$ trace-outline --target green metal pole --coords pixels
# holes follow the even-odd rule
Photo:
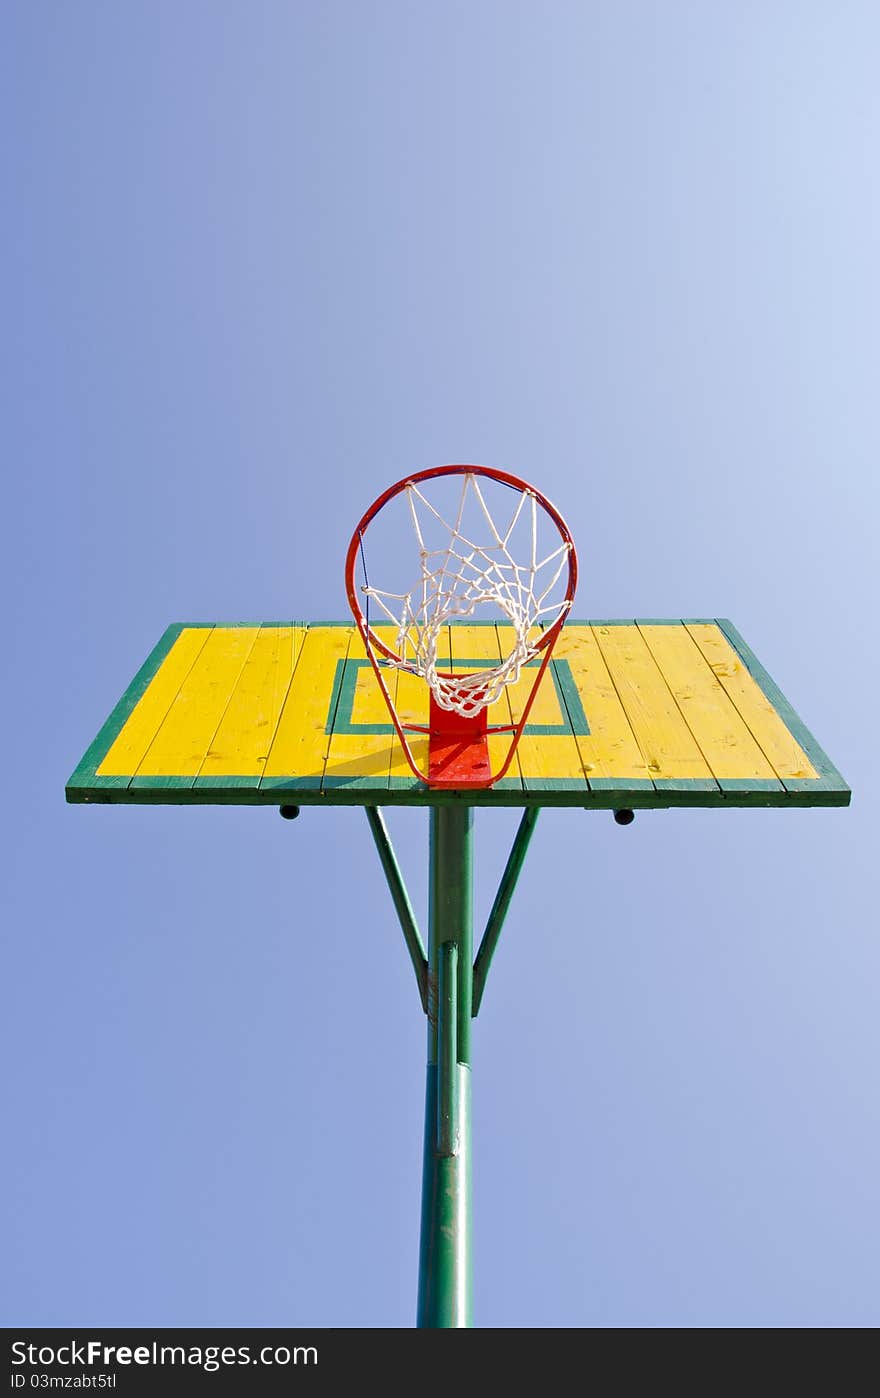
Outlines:
[[[430,809],[430,880],[428,1053],[418,1311],[418,1326],[426,1328],[466,1327],[472,1324],[470,1081],[470,1053],[472,1002],[472,896],[473,808],[455,805]]]

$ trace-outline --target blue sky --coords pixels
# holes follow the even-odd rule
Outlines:
[[[407,958],[361,813],[317,810],[288,825],[272,809],[66,808],[62,785],[119,694],[170,620],[345,616],[341,560],[351,527],[378,490],[417,467],[472,459],[531,478],[566,512],[580,550],[579,616],[731,616],[855,789],[851,810],[646,812],[625,830],[601,813],[544,813],[489,981],[474,1040],[476,1322],[488,1326],[874,1325],[880,1320],[876,725],[878,236],[878,9],[869,3],[445,3],[11,3],[5,11],[2,83],[6,644],[4,854],[4,1260],[0,1314],[11,1325],[410,1325],[415,1311],[425,1034]],[[477,921],[488,911],[515,817],[495,812],[478,817]],[[390,820],[417,906],[424,908],[427,817],[402,811]]]

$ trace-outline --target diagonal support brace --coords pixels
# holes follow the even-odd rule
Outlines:
[[[428,1013],[428,965],[424,945],[387,828],[379,808],[371,806],[365,806],[366,814],[416,976],[423,1012]]]
[[[497,945],[504,922],[540,811],[540,807],[532,806],[525,809],[511,849],[474,963],[473,976],[472,1015],[476,1016],[479,1011],[489,967]]]

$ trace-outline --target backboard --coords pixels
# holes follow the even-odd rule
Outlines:
[[[490,788],[465,792],[429,789],[410,772],[355,625],[346,623],[182,623],[169,626],[94,740],[66,786],[68,802],[269,804],[428,805],[627,807],[848,805],[850,789],[729,620],[568,621],[563,627],[508,775]],[[510,642],[501,624],[468,622],[448,627],[448,664],[458,672],[496,662]],[[388,670],[396,708],[407,723],[427,724],[430,692],[422,680],[403,671]],[[534,677],[525,673],[488,712],[489,725],[516,723]],[[490,736],[502,752],[510,739]],[[414,737],[415,752],[429,739]]]

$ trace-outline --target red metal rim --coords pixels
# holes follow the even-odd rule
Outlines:
[[[569,544],[568,559],[568,582],[562,611],[557,619],[536,644],[536,652],[555,642],[574,597],[577,583],[577,558],[573,538],[563,516],[547,497],[525,480],[491,467],[472,464],[449,464],[412,473],[388,488],[370,506],[355,528],[347,551],[345,567],[345,586],[349,605],[366,642],[393,662],[402,663],[401,657],[384,643],[368,625],[359,601],[355,577],[357,558],[368,526],[382,508],[411,484],[444,476],[471,474],[488,478],[534,496],[558,529],[563,542]]]

